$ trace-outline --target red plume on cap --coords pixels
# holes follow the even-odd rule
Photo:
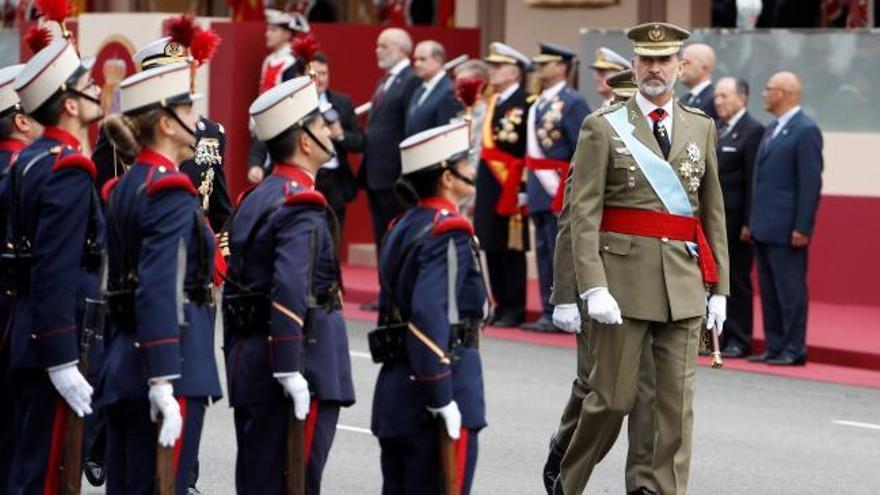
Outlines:
[[[193,14],[182,14],[182,15],[167,19],[163,24],[163,31],[165,35],[171,37],[172,41],[184,46],[185,47],[191,47],[195,36],[200,28],[196,26]]]
[[[69,0],[36,0],[35,4],[37,8],[47,20],[57,22],[63,26],[64,20],[72,14],[72,9],[68,1]]]
[[[320,48],[320,45],[313,33],[310,33],[305,36],[296,38],[292,44],[293,51],[297,58],[301,59],[306,65],[312,61]]]
[[[455,80],[455,92],[456,98],[460,100],[464,107],[469,108],[473,107],[479,97],[485,83],[485,79],[473,77],[475,78],[460,78]]]
[[[199,64],[203,64],[212,58],[221,40],[219,36],[212,30],[205,30],[197,27],[190,48],[190,54]]]
[[[24,37],[24,40],[34,54],[38,52],[50,44],[52,40],[52,33],[45,27],[40,27],[36,25],[32,25],[28,30]]]

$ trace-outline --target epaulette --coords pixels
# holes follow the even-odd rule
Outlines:
[[[173,171],[168,171],[163,173],[161,172],[156,173],[148,182],[147,189],[147,195],[152,196],[162,191],[171,190],[182,190],[190,193],[194,196],[197,195],[197,191],[193,185],[189,177],[184,173]],[[156,177],[159,173],[163,174],[157,178]]]
[[[679,107],[683,110],[690,113],[704,117],[711,120],[711,117],[699,108],[691,107],[683,104],[679,102]]]
[[[284,205],[289,206],[303,205],[310,206],[314,206],[322,209],[327,208],[328,204],[324,195],[318,191],[305,189],[290,191],[286,193]]]
[[[472,224],[468,221],[466,217],[458,215],[453,215],[439,216],[435,218],[432,234],[437,236],[454,231],[465,231],[469,236],[473,237],[475,234]]]
[[[111,193],[114,187],[119,183],[120,177],[114,177],[106,182],[103,186],[101,190],[101,194],[102,200],[106,203],[109,199]]]
[[[526,98],[526,102],[530,104],[537,100],[539,96],[540,95],[534,94],[529,94]]]
[[[73,153],[67,155],[59,156],[53,167],[53,172],[57,172],[61,170],[70,169],[80,169],[86,171],[94,182],[96,175],[96,167],[93,161],[84,155],[79,153]],[[61,149],[57,152],[60,153]]]
[[[607,107],[602,107],[593,112],[597,115],[603,115],[614,111],[624,105],[624,102],[619,102],[611,105]]]

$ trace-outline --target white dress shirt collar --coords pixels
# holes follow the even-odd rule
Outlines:
[[[801,106],[796,106],[783,114],[777,118],[777,125],[774,131],[773,136],[775,137],[790,121],[797,113],[801,111]]]
[[[519,89],[520,85],[519,83],[514,83],[506,89],[499,93],[497,100],[497,104],[500,104],[505,101],[511,96]]]
[[[705,88],[712,84],[711,78],[706,80],[698,84],[689,90],[689,94],[695,97],[699,95]]]
[[[641,92],[637,92],[635,98],[637,104],[640,110],[643,114],[648,123],[648,127],[652,130],[654,124],[649,114],[659,107],[648,100]],[[670,98],[668,102],[661,107],[667,113],[661,121],[667,132],[671,144],[673,133],[673,120],[674,98]]]
[[[546,89],[541,93],[540,98],[543,101],[549,101],[560,93],[566,85],[566,81],[564,80]]]

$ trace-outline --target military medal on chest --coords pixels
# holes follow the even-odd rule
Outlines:
[[[198,192],[201,198],[203,209],[207,210],[209,206],[209,198],[213,191],[214,171],[214,165],[221,163],[221,159],[219,148],[219,141],[215,138],[201,138],[196,147],[196,152],[194,160],[199,170],[199,179]]]
[[[701,162],[701,151],[695,142],[690,142],[685,146],[686,157],[681,160],[678,169],[680,175],[684,179],[689,192],[696,192],[699,188],[702,177],[705,171],[705,167]]]

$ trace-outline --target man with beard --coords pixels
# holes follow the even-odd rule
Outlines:
[[[650,346],[656,372],[655,426],[652,474],[658,491],[665,495],[686,493],[693,426],[693,396],[697,350],[703,325],[720,334],[726,315],[726,296],[729,290],[724,210],[715,151],[716,132],[713,120],[698,110],[676,103],[672,89],[680,69],[679,52],[689,32],[666,23],[647,23],[628,30],[637,57],[632,61],[640,91],[627,103],[596,112],[584,120],[573,164],[571,231],[577,289],[592,321],[589,348],[593,363],[589,378],[590,391],[582,403],[578,424],[562,460],[560,476],[553,493],[582,494],[594,468],[614,445],[624,418],[636,404],[643,347]]]

